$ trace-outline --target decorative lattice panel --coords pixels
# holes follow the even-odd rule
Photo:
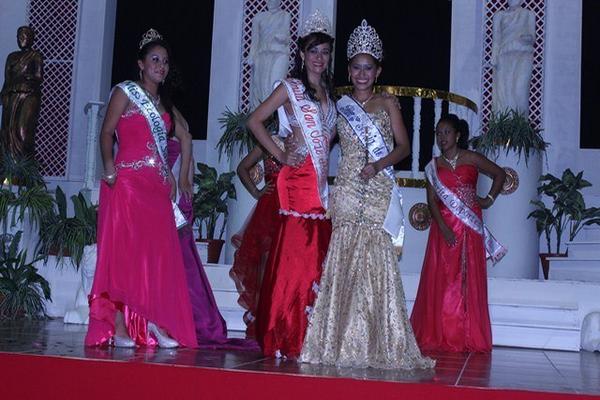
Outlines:
[[[543,106],[543,92],[545,27],[545,10],[546,0],[524,0],[523,7],[534,12],[536,19],[536,39],[534,47],[534,62],[531,82],[529,104],[529,116],[532,122],[538,127],[542,128]],[[483,38],[482,73],[481,122],[480,126],[485,127],[491,115],[492,101],[492,92],[493,78],[491,62],[493,26],[493,17],[494,13],[508,7],[506,0],[486,0],[484,8],[483,22],[484,40]]]
[[[29,24],[35,32],[35,42],[34,47],[40,51],[44,58],[44,79],[42,89],[42,103],[36,135],[36,157],[41,167],[42,175],[49,177],[65,177],[67,170],[68,143],[70,128],[70,122],[73,72],[79,2],[75,0],[30,0],[28,10]]]
[[[252,34],[252,19],[259,12],[267,10],[267,0],[245,0],[244,7],[244,13],[241,48],[242,52],[242,57],[239,98],[238,106],[240,110],[245,112],[249,111],[250,84],[251,78],[251,67],[244,62],[247,58],[249,54]],[[291,19],[291,24],[290,29],[291,33],[290,54],[290,72],[293,67],[293,57],[296,51],[300,17],[301,13],[301,0],[281,0],[281,8],[290,13]]]

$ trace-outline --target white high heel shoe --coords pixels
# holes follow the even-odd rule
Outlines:
[[[179,346],[179,343],[175,339],[171,338],[165,334],[162,334],[156,325],[152,322],[148,322],[147,327],[148,335],[153,334],[157,338],[158,344],[160,348],[175,348]]]
[[[114,347],[125,348],[132,348],[136,347],[135,341],[129,337],[127,336],[120,336],[116,335],[114,336],[113,337],[113,343]]]

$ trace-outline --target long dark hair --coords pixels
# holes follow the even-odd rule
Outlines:
[[[303,64],[300,52],[306,53],[305,54],[313,48],[324,43],[329,43],[333,55],[333,48],[334,38],[322,32],[314,32],[298,39],[298,50],[296,53],[294,63],[295,61],[294,67],[290,74],[291,77],[301,80],[306,89],[306,92],[311,100],[316,101],[316,90],[312,88],[308,80],[308,76],[305,68],[303,68]],[[328,96],[332,99],[334,99],[333,88],[332,61],[332,57],[330,57],[327,68],[322,74],[321,78],[325,85],[325,89]]]
[[[147,54],[154,48],[158,46],[163,47],[167,53],[169,61],[169,71],[163,83],[159,84],[158,89],[158,94],[160,97],[160,101],[165,109],[168,113],[172,122],[171,127],[168,133],[169,137],[173,135],[175,130],[175,118],[173,110],[174,104],[173,106],[172,95],[174,89],[179,83],[179,77],[172,61],[170,45],[163,39],[157,39],[145,44],[139,49],[137,59],[143,61]]]
[[[438,123],[442,122],[446,122],[450,124],[454,130],[460,134],[457,144],[459,148],[464,149],[468,149],[469,132],[469,128],[468,124],[464,119],[460,119],[457,115],[453,114],[444,114],[440,119]]]

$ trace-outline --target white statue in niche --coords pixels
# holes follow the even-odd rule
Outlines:
[[[493,18],[492,58],[493,74],[492,111],[501,112],[512,109],[528,116],[530,83],[533,67],[533,57],[535,38],[535,16],[533,12],[522,7],[523,0],[508,0],[508,9],[497,12]]]
[[[274,82],[286,78],[289,66],[290,44],[291,37],[290,32],[291,17],[288,12],[281,9],[281,0],[267,0],[268,11],[264,11],[255,15],[252,21],[252,34],[250,51],[246,61],[252,68],[252,76],[250,88],[250,111],[254,109],[271,94]]]

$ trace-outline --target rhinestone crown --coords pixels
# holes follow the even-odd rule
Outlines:
[[[162,40],[163,38],[161,34],[159,32],[152,28],[151,28],[146,32],[144,34],[140,42],[139,43],[139,49],[140,49],[148,43],[158,40]]]
[[[354,30],[350,36],[347,45],[347,58],[349,60],[358,54],[368,54],[372,56],[378,61],[382,61],[383,57],[383,49],[382,42],[376,31],[372,26],[368,25],[367,21],[363,19],[361,24],[357,27]]]
[[[332,37],[333,37],[332,31],[331,24],[328,18],[319,11],[317,8],[308,18],[304,23],[299,36],[304,37],[309,34],[319,32],[324,33]]]

